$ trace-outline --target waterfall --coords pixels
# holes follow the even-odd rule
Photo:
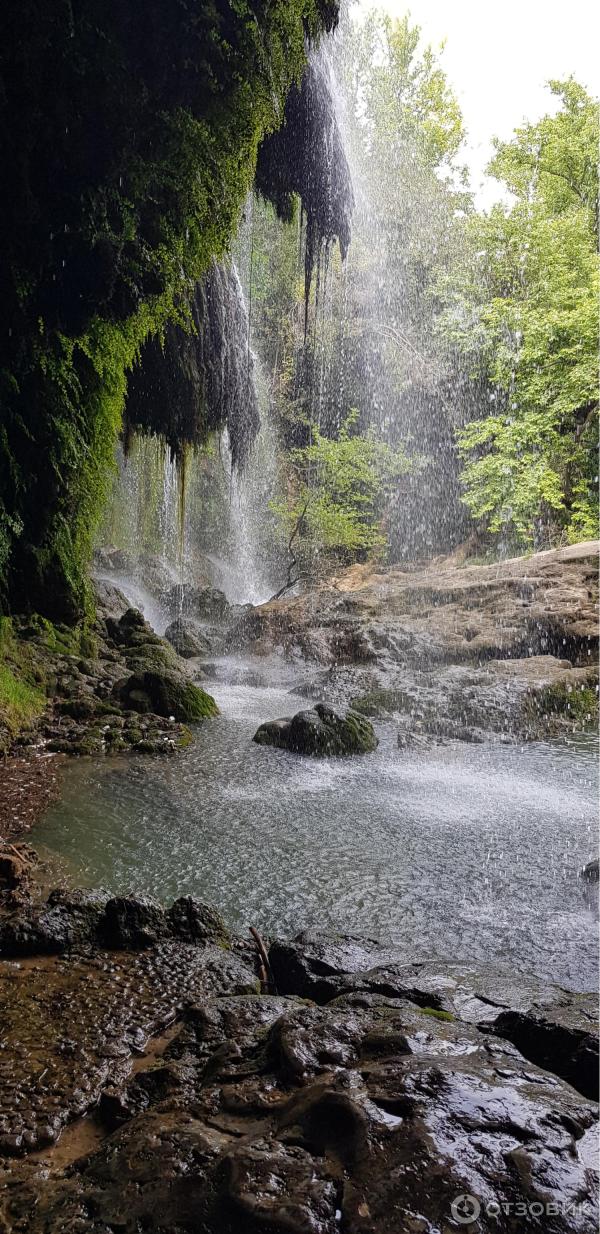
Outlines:
[[[164,352],[155,347],[149,352],[129,394],[128,427],[139,426],[118,449],[113,494],[100,533],[95,572],[109,569],[114,580],[164,627],[164,612],[157,613],[155,599],[186,583],[222,588],[231,603],[258,603],[267,599],[279,585],[282,567],[274,543],[274,522],[268,507],[276,486],[276,447],[273,427],[268,420],[269,392],[257,358],[250,347],[248,310],[237,266],[215,267],[195,296],[198,334],[168,339]],[[199,374],[203,374],[202,390],[213,421],[226,426],[212,433],[204,444],[178,452],[161,437],[147,434],[149,425],[168,418],[173,433],[185,417],[190,424],[193,401],[199,390]],[[175,400],[166,409],[161,403],[172,391]],[[157,376],[158,388],[151,387],[151,376]]]
[[[103,530],[103,540],[129,550],[132,577],[155,583],[163,568],[178,580],[220,587],[232,603],[262,603],[280,587],[285,577],[285,552],[268,504],[278,493],[276,431],[269,418],[270,391],[252,346],[250,313],[252,286],[253,206],[249,197],[238,244],[242,279],[235,261],[216,262],[195,288],[189,307],[189,328],[169,324],[163,338],[146,342],[128,383],[124,439],[131,444],[127,459],[121,456],[111,511]],[[255,187],[286,217],[292,193],[300,194],[304,216],[305,337],[313,276],[315,284],[314,332],[330,300],[329,261],[334,237],[344,257],[349,246],[353,193],[339,120],[339,105],[331,63],[324,49],[313,49],[300,86],[289,93],[282,129],[261,143]],[[330,366],[323,340],[312,350],[312,416],[320,425],[330,385]]]

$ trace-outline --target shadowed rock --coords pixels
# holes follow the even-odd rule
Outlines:
[[[196,627],[192,622],[177,619],[166,628],[164,637],[173,647],[179,656],[185,659],[189,659],[207,654],[212,649],[209,641]]]
[[[597,1000],[593,994],[574,994],[559,987],[493,969],[427,962],[407,962],[401,949],[368,939],[303,932],[290,942],[276,942],[270,947],[269,960],[277,990],[285,994],[293,994],[325,1005],[348,993],[407,999],[442,1014],[477,1026],[480,1031],[509,1039],[528,1059],[560,1076],[589,1098],[598,1098],[598,1045]]]
[[[584,866],[580,873],[581,877],[591,884],[599,883],[599,860],[597,858],[592,860]]]

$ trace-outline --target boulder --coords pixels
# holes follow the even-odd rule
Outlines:
[[[161,640],[143,616],[139,610],[130,607],[118,620],[110,617],[106,619],[106,626],[109,637],[119,648],[130,648],[145,644],[160,644]]]
[[[130,709],[142,713],[151,712],[164,717],[172,717],[178,722],[193,723],[218,714],[218,708],[213,698],[203,690],[188,680],[169,672],[143,671],[132,675],[117,685],[116,689],[118,696],[124,705]]]
[[[224,592],[217,588],[211,587],[196,587],[190,584],[174,586],[166,597],[166,601],[172,612],[182,611],[184,618],[190,617],[201,622],[214,622],[221,623],[229,620],[231,615],[231,609]]]
[[[41,954],[48,955],[57,954],[89,944],[118,949],[141,949],[149,947],[162,940],[175,938],[185,943],[204,946],[213,943],[223,946],[229,946],[229,934],[222,917],[216,910],[190,897],[179,897],[168,910],[152,897],[141,895],[114,896],[104,889],[54,889],[44,905],[20,907],[10,914],[0,918],[0,957],[14,957]]]
[[[210,642],[192,622],[180,619],[170,624],[165,631],[165,638],[182,658],[189,659],[210,653],[211,647]]]
[[[50,893],[46,904],[39,908],[30,907],[0,920],[0,956],[18,957],[39,954],[59,954],[71,948],[91,942],[97,938],[103,924],[106,905],[111,897],[107,891],[81,889],[70,891],[58,889]]]
[[[107,578],[91,578],[95,596],[98,617],[109,618],[118,621],[130,607],[130,603],[122,591]]]
[[[118,949],[137,949],[151,946],[169,933],[169,927],[165,909],[153,898],[141,895],[112,897],[106,904],[104,915],[101,925],[101,932],[106,946]]]
[[[268,722],[259,727],[253,739],[258,744],[272,745],[299,754],[313,757],[346,756],[374,751],[379,743],[369,720],[350,710],[344,718],[325,704],[319,703],[313,709],[300,712],[290,719],[284,718]]]
[[[167,920],[174,935],[184,941],[197,943],[210,941],[224,943],[228,942],[229,935],[222,917],[215,909],[199,902],[192,897],[186,896],[176,900],[167,913]]]

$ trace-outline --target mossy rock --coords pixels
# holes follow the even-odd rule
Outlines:
[[[431,1007],[422,1007],[420,1010],[421,1014],[431,1017],[440,1021],[451,1022],[456,1018],[449,1012]]]
[[[175,751],[175,747],[173,743],[166,740],[162,737],[158,738],[145,738],[132,747],[134,753],[139,754],[166,755],[172,755]]]
[[[160,673],[166,670],[176,672],[180,670],[181,666],[177,655],[169,644],[159,641],[155,643],[145,642],[124,654],[128,666],[132,672],[143,672],[148,671]]]
[[[372,752],[377,748],[378,740],[371,724],[367,719],[350,710],[344,718],[321,702],[312,710],[300,712],[292,718],[267,722],[258,729],[253,740],[259,744],[271,745],[310,757],[347,756]]]
[[[415,703],[406,692],[399,690],[390,690],[382,689],[351,699],[352,710],[361,714],[378,718],[383,718],[391,714],[410,710]]]
[[[180,722],[193,723],[219,714],[217,705],[212,697],[199,687],[185,679],[169,673],[145,672],[133,674],[120,688],[120,693],[125,705],[136,711],[150,710],[160,716],[171,717]],[[149,703],[149,709],[145,704],[147,699]]]
[[[598,694],[591,681],[590,673],[590,682],[585,683],[561,681],[550,684],[537,691],[531,693],[527,698],[524,709],[526,718],[532,723],[541,718],[550,718],[555,717],[571,723],[575,729],[583,729],[598,721]]]

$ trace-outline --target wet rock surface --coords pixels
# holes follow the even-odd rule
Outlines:
[[[405,963],[402,952],[393,946],[387,947],[374,940],[341,936],[336,939],[316,933],[303,932],[293,941],[272,944],[269,960],[277,988],[325,1004],[350,992],[396,998],[404,998],[512,1041],[528,1059],[565,1079],[587,1097],[598,1099],[598,1030],[597,997],[592,994],[575,994],[558,987],[497,970],[446,963],[442,968],[438,962]]]
[[[270,721],[260,726],[253,739],[257,744],[272,745],[294,753],[313,757],[346,756],[371,752],[377,748],[378,741],[371,724],[366,718],[350,711],[343,718],[327,705],[320,703],[313,709],[300,712],[290,719],[286,718]]]
[[[165,631],[165,638],[173,647],[179,656],[185,659],[189,659],[209,654],[211,650],[211,642],[203,633],[198,625],[190,621],[179,619],[170,624]]]
[[[0,961],[2,1107],[0,1111],[0,1229],[8,1234],[53,1234],[68,1231],[174,1234],[332,1234],[339,1230],[383,1234],[460,1229],[451,1205],[467,1193],[481,1206],[473,1231],[549,1230],[589,1234],[595,1229],[593,1173],[589,1148],[598,1108],[553,1073],[539,1068],[497,1032],[497,974],[428,974],[426,965],[401,982],[399,956],[372,940],[305,938],[270,948],[270,960],[279,981],[296,988],[288,993],[257,994],[253,955],[238,942],[227,952],[210,941],[146,940],[142,949],[75,948],[63,956]],[[164,915],[197,930],[213,923],[212,910],[181,901]],[[305,992],[316,979],[329,982],[326,1003],[309,1002]],[[387,994],[375,988],[370,974],[387,968]],[[86,1112],[94,1107],[93,1135],[85,1134]],[[152,906],[139,902],[145,930]],[[53,1147],[62,1129],[68,1152]],[[433,1001],[420,1006],[409,996],[416,993]],[[345,993],[330,983],[345,978]]]
[[[114,895],[102,889],[55,889],[44,904],[32,902],[23,906],[17,912],[0,915],[0,957],[24,957],[39,954],[59,954],[86,944],[118,949],[143,949],[163,940],[175,938],[192,943],[212,943],[226,947],[230,946],[230,938],[223,919],[215,910],[187,896],[179,897],[168,910],[150,896]]]
[[[301,595],[270,602],[244,615],[229,633],[231,648],[266,655],[276,647],[291,661],[320,665],[302,692],[336,706],[348,703],[374,718],[400,717],[400,744],[429,739],[481,740],[483,735],[539,738],[587,726],[597,713],[598,598],[598,543],[592,542],[485,566],[434,562],[422,569],[375,573],[366,566],[357,566]]]

